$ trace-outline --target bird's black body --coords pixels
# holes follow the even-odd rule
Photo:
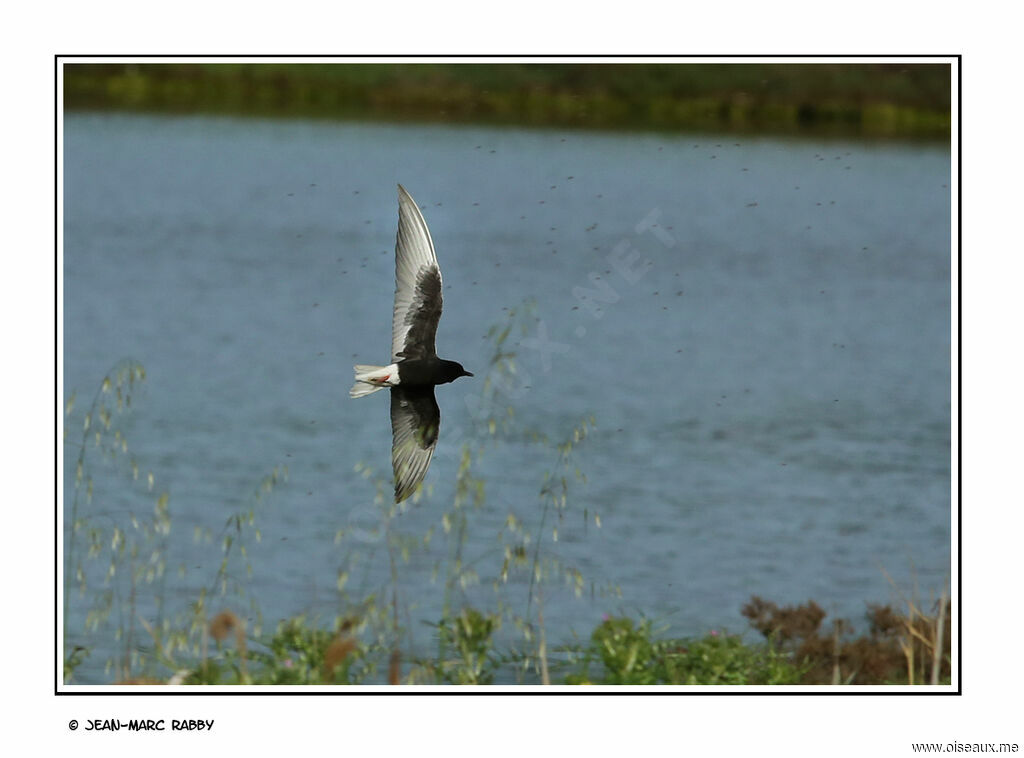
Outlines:
[[[430,387],[451,382],[462,376],[474,376],[465,370],[462,365],[457,362],[441,359],[435,355],[411,360],[404,360],[398,363],[400,387]]]
[[[356,366],[356,383],[350,392],[351,397],[360,397],[387,387],[391,388],[392,461],[395,480],[395,501],[400,502],[414,493],[423,480],[436,446],[440,425],[440,411],[434,395],[434,387],[471,374],[459,363],[438,358],[435,349],[435,337],[443,306],[441,273],[427,225],[418,207],[406,191],[399,184],[399,224],[396,245],[396,282],[392,329],[392,366]]]

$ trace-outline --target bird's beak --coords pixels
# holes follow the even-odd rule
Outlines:
[[[463,376],[467,376],[472,377],[475,375],[473,373],[466,371],[464,371]]]

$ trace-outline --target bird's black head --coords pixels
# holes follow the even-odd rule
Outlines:
[[[454,361],[442,360],[441,365],[442,383],[449,383],[460,377],[465,376],[473,377],[473,374],[465,370],[462,365]]]

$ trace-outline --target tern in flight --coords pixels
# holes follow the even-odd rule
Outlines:
[[[429,231],[420,209],[404,187],[398,184],[399,218],[396,246],[396,280],[392,332],[392,362],[388,366],[355,365],[355,383],[350,391],[350,397],[358,398],[388,387],[391,391],[392,459],[395,484],[395,503],[401,502],[414,493],[424,479],[437,443],[440,423],[440,412],[434,393],[434,386],[451,382],[460,377],[473,375],[456,362],[438,358],[435,349],[435,337],[442,310],[442,277]]]

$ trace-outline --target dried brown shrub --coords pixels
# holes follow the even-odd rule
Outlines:
[[[808,684],[876,684],[950,682],[950,601],[945,597],[927,614],[910,601],[906,612],[897,611],[889,605],[869,605],[866,615],[868,632],[855,638],[851,635],[852,624],[842,619],[835,619],[823,629],[826,613],[813,601],[797,606],[781,606],[754,595],[741,611],[753,628],[791,655],[795,663],[809,666],[802,682]],[[941,643],[941,650],[936,658],[936,649]]]
[[[334,670],[345,661],[348,656],[356,647],[356,642],[354,638],[343,632],[334,638],[327,648],[324,654],[323,673],[323,679],[330,682],[334,676]]]

